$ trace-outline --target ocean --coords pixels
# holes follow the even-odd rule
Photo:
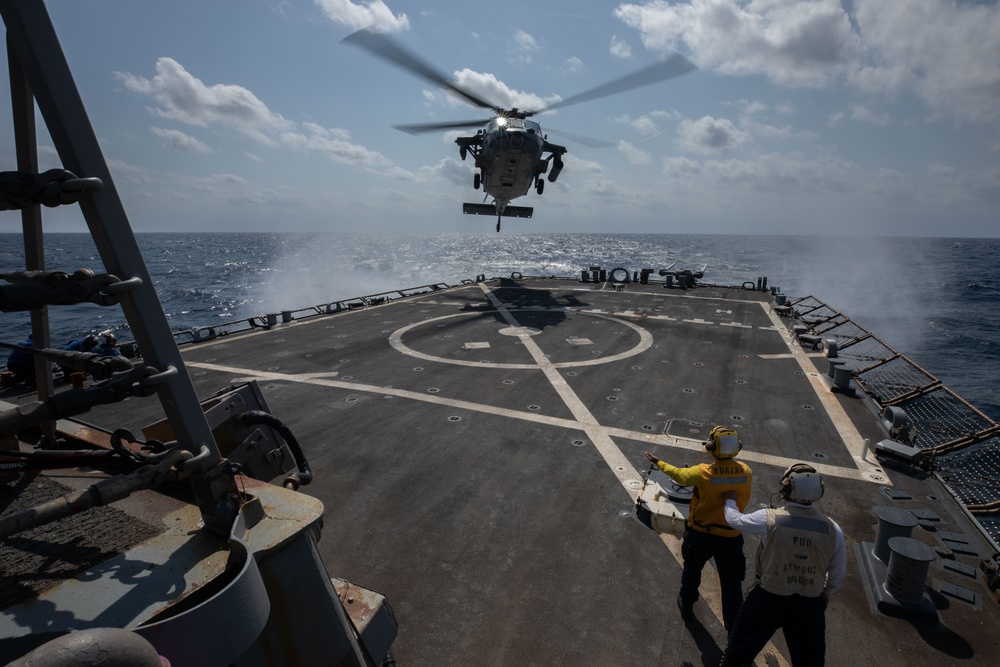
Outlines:
[[[136,236],[172,329],[179,331],[386,291],[441,282],[452,284],[477,276],[540,275],[577,276],[588,267],[639,269],[664,267],[706,269],[702,282],[736,286],[763,278],[789,297],[813,296],[845,314],[935,376],[994,420],[1000,419],[1000,391],[993,375],[1000,367],[1000,329],[992,320],[1000,305],[1000,239],[894,238],[835,237],[512,233],[506,230],[499,234],[305,234],[216,233],[194,234],[144,233]],[[120,309],[85,304],[49,309],[54,341],[62,344],[87,333],[113,331],[122,343],[132,338]],[[49,234],[45,236],[46,268],[71,273],[79,267],[103,271],[94,243],[88,234]],[[24,270],[21,234],[0,234],[0,271]],[[0,313],[0,341],[19,343],[31,331],[27,313]]]

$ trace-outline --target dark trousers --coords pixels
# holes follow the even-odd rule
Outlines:
[[[699,598],[698,589],[701,582],[702,571],[708,560],[714,558],[720,581],[724,624],[728,630],[734,623],[742,601],[742,584],[745,574],[744,541],[742,535],[727,537],[706,533],[688,528],[684,533],[682,545],[683,569],[681,579],[680,598],[683,605],[690,606]]]
[[[778,629],[782,628],[793,667],[823,667],[825,659],[825,612],[827,601],[823,596],[812,598],[795,595],[784,596],[773,594],[756,585],[748,594],[730,637],[723,665],[736,666],[751,665],[758,654]]]

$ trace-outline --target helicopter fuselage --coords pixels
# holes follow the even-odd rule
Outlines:
[[[471,137],[460,137],[456,139],[463,160],[469,152],[474,156],[477,172],[474,185],[478,190],[481,185],[486,195],[494,197],[498,215],[511,200],[526,195],[531,187],[535,187],[540,195],[543,189],[541,176],[549,172],[550,162],[555,161],[548,180],[554,183],[562,167],[561,155],[566,152],[566,148],[548,143],[538,122],[514,116],[499,116],[490,120],[482,131]]]

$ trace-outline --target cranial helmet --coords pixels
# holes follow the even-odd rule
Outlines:
[[[92,349],[98,345],[98,339],[95,335],[91,334],[84,339],[82,343],[82,347],[86,350]]]
[[[797,463],[791,465],[785,470],[780,482],[779,494],[786,500],[804,504],[809,504],[821,498],[824,492],[824,485],[821,477],[814,467],[804,463]]]
[[[732,429],[728,427],[719,425],[712,429],[704,447],[718,459],[730,459],[735,457],[742,449],[742,443],[737,433]]]

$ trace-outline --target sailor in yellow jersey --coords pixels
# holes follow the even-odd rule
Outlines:
[[[714,462],[679,469],[646,452],[646,457],[662,471],[680,485],[693,487],[693,494],[682,544],[683,567],[678,602],[682,618],[687,621],[693,617],[693,605],[699,596],[698,592],[703,568],[709,559],[714,559],[720,580],[724,623],[727,631],[733,626],[742,600],[742,584],[745,573],[744,541],[741,533],[728,525],[725,520],[723,493],[734,492],[738,507],[745,508],[750,499],[752,475],[749,466],[733,458],[742,450],[742,442],[735,431],[725,426],[717,426],[711,432],[705,444],[706,450],[713,454]]]
[[[779,493],[787,502],[783,509],[761,509],[749,514],[740,513],[737,496],[727,494],[725,516],[728,523],[741,531],[762,538],[756,566],[757,584],[748,594],[729,639],[723,665],[751,665],[759,652],[780,627],[783,631],[793,667],[823,667],[825,660],[825,611],[829,594],[841,585],[846,575],[846,549],[842,531],[837,523],[811,505],[823,495],[823,482],[816,470],[807,464],[799,463],[788,466],[781,479]]]

